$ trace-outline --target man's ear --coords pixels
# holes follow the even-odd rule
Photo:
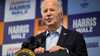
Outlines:
[[[60,16],[63,17],[63,9],[62,8],[58,9],[60,10]]]
[[[63,11],[60,12],[60,16],[63,20]]]

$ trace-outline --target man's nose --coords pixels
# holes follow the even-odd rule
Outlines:
[[[47,17],[50,17],[51,15],[51,13],[48,9],[47,13]]]

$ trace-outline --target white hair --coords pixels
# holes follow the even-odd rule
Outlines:
[[[60,11],[63,11],[62,2],[61,0],[57,0],[57,4]],[[41,6],[40,7],[42,11],[43,5],[43,3],[42,5],[43,1],[44,1],[46,0],[41,0]],[[41,11],[41,13],[42,13],[42,12]]]

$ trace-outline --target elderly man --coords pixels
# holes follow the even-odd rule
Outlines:
[[[44,53],[44,51],[55,52],[62,50],[64,50],[71,56],[87,56],[87,51],[86,47],[85,42],[82,35],[79,33],[75,31],[73,31],[66,29],[62,26],[63,17],[63,13],[62,4],[61,0],[42,0],[41,3],[41,12],[43,20],[46,25],[47,29],[48,30],[44,32],[39,34],[40,35],[34,36],[40,41],[41,45],[33,50],[35,53]],[[32,39],[33,37],[30,38],[31,40],[28,40],[29,44],[23,43],[22,48],[31,48],[29,47],[32,41]]]

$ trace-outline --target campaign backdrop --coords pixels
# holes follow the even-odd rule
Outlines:
[[[43,24],[42,26],[42,17],[40,12],[40,8],[41,0],[1,0],[0,3],[0,56],[14,56],[15,52],[19,50],[21,47],[23,41],[27,38],[33,35],[39,31],[40,33],[40,30],[44,30],[45,28]],[[86,44],[88,53],[88,56],[100,56],[100,25],[99,27],[100,21],[100,0],[62,0],[63,11],[64,15],[64,21],[63,23],[64,27],[65,27],[71,30],[77,31],[83,34]]]
[[[25,20],[34,19],[35,15],[35,11],[36,5],[35,7],[36,3],[35,0],[6,0],[5,5],[6,3],[5,8],[5,17],[4,21],[6,22],[17,21]]]
[[[100,12],[91,12],[91,13],[77,14],[73,15],[69,15],[69,19],[70,17],[69,22],[69,29],[73,29],[84,34],[84,36],[88,37],[86,36],[92,36],[90,37],[95,36],[100,36],[100,32],[99,34],[100,30],[100,24],[99,26],[100,22]]]
[[[0,3],[0,21],[2,21],[4,17],[4,10],[5,4],[5,0],[1,0]]]
[[[26,20],[28,21],[23,21],[9,22],[5,23],[4,34],[4,40],[5,38],[4,43],[17,43],[20,42],[18,43],[23,42],[23,40],[24,40],[30,36],[32,36],[34,24],[33,26],[33,22],[35,21],[31,20]]]
[[[15,52],[19,50],[20,50],[21,46],[21,43],[17,43],[13,44],[4,44],[2,47],[2,56],[15,56]]]
[[[3,43],[4,37],[4,22],[0,21],[0,45],[4,44]]]
[[[100,3],[100,0],[94,0],[96,1],[92,0],[68,0],[68,14],[71,14],[69,15],[74,14],[88,13],[93,12],[100,11],[100,5],[99,7]]]

